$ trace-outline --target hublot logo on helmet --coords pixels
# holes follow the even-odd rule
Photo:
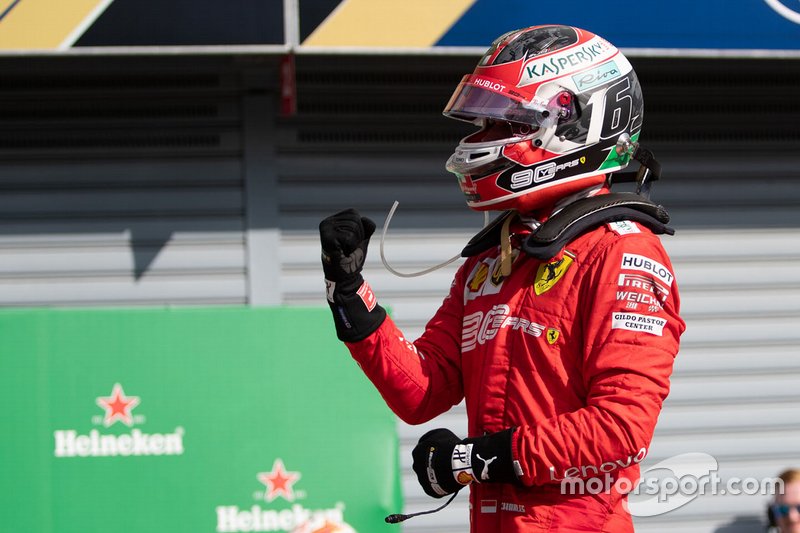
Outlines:
[[[488,79],[481,78],[477,78],[474,82],[475,85],[484,87],[491,90],[499,92],[505,91],[506,87],[505,85],[492,81]]]

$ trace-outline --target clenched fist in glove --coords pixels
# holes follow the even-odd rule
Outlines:
[[[338,338],[343,341],[354,342],[364,339],[378,328],[384,320],[386,315],[385,310],[378,304],[370,286],[363,278],[361,273],[366,257],[369,240],[376,227],[373,221],[360,215],[355,209],[347,209],[324,219],[319,226],[322,251],[322,262],[326,283],[326,295],[332,311]]]
[[[497,482],[512,483],[517,481],[512,452],[513,428],[475,438],[460,439],[450,430],[440,428],[428,432],[422,436],[412,452],[413,468],[424,491],[433,498],[440,498],[457,491],[474,481],[481,483],[486,482]]]

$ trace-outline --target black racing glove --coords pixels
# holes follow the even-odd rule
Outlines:
[[[369,240],[376,227],[373,221],[360,215],[356,210],[351,208],[337,213],[323,220],[319,226],[322,251],[322,262],[326,283],[326,295],[332,311],[338,338],[343,341],[352,342],[364,339],[378,328],[386,318],[386,312],[377,302],[371,288],[361,275],[366,257]]]
[[[474,481],[485,482],[516,483],[518,479],[515,470],[512,454],[512,440],[515,429],[513,428],[475,438],[460,439],[448,429],[441,428],[432,430],[423,435],[412,452],[413,468],[424,491],[433,498],[440,498],[457,491]]]

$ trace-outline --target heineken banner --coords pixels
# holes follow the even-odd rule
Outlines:
[[[58,532],[216,532],[281,531],[294,533],[394,531],[382,517],[401,508],[395,418],[334,336],[328,309],[217,308],[213,309],[69,310],[7,310],[0,313],[3,437],[0,445],[4,466],[2,479],[3,531]]]

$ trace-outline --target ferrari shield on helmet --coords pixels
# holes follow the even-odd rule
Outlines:
[[[496,39],[481,59],[474,72],[463,77],[443,112],[445,116],[474,123],[479,127],[478,131],[462,139],[447,163],[447,170],[455,174],[471,208],[478,210],[515,209],[524,213],[551,206],[561,198],[603,183],[607,174],[623,169],[630,161],[630,152],[615,149],[620,138],[636,142],[642,126],[643,100],[640,85],[630,63],[614,46],[595,34],[569,26],[550,25],[532,27],[510,32]]]

